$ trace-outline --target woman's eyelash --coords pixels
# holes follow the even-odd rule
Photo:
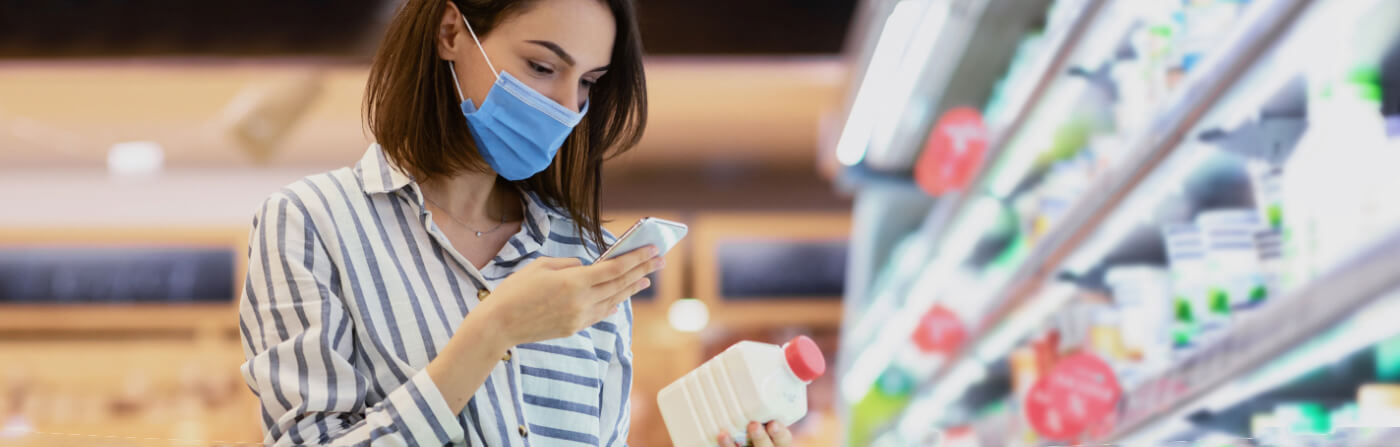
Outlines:
[[[552,74],[553,70],[549,68],[534,62],[527,62],[530,68],[537,73],[542,74]]]

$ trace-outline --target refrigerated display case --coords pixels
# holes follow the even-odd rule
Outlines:
[[[900,207],[856,207],[852,253],[870,253],[871,259],[852,259],[852,269],[871,269],[864,284],[849,281],[839,385],[849,421],[848,444],[922,445],[941,434],[958,433],[960,445],[1043,445],[1189,442],[1205,445],[1395,445],[1400,439],[1376,426],[1400,424],[1393,414],[1395,345],[1400,342],[1400,294],[1400,205],[1384,198],[1400,189],[1392,170],[1400,153],[1400,2],[1380,0],[1202,0],[1155,2],[1090,0],[1053,2],[1043,13],[1043,25],[1010,54],[1007,72],[980,105],[991,136],[984,162],[967,188],[937,197],[921,222],[899,228],[874,224],[889,216],[905,218]],[[909,368],[907,359],[932,309],[957,309],[947,326],[966,333],[965,340],[923,361],[936,367]],[[885,193],[902,173],[856,163],[847,168],[884,181],[876,188],[853,182],[857,205]],[[872,140],[866,151],[900,151]],[[861,247],[874,241],[894,248]]]

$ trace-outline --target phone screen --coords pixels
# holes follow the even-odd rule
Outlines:
[[[626,232],[607,250],[597,260],[606,260],[649,245],[656,246],[662,256],[678,243],[688,232],[687,226],[680,223],[652,217],[641,219]]]

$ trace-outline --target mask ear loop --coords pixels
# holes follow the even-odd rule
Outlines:
[[[496,77],[501,77],[487,55],[484,51],[484,47],[482,46],[470,24],[463,15],[463,21],[467,28],[471,37],[481,53],[488,66]]]
[[[474,42],[478,48],[484,59],[494,76],[498,79],[501,77],[484,51],[484,49],[471,26],[464,16],[462,16],[467,29]],[[454,80],[454,85],[461,101],[466,102],[467,100],[460,86],[460,81],[455,71],[455,64],[451,61],[449,61],[450,72]]]
[[[454,82],[454,86],[459,96],[459,100],[462,102],[466,102],[466,99],[460,86],[460,82],[455,72],[455,65],[452,61],[448,61],[449,65],[449,71],[453,78]]]

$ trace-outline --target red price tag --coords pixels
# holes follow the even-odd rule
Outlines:
[[[935,305],[922,317],[912,337],[914,343],[922,352],[937,353],[951,353],[963,344],[968,332],[960,317],[943,305]]]
[[[1055,440],[1071,440],[1075,434],[1083,431],[1084,422],[1070,419],[1056,404],[1049,387],[1049,382],[1040,379],[1029,391],[1023,406],[1025,411],[1027,420],[1033,429],[1042,436]]]
[[[949,110],[940,118],[931,133],[925,148],[914,168],[914,176],[917,184],[929,194],[938,195],[967,187],[973,175],[981,164],[988,142],[987,131],[979,111],[970,107],[958,107]]]
[[[1050,372],[1039,379],[1028,395],[1025,406],[1028,420],[1037,432],[1049,439],[1065,441],[1072,441],[1089,429],[1100,431],[1107,429],[1104,425],[1114,413],[1122,394],[1122,389],[1110,367],[1096,356],[1089,354],[1079,354],[1062,359]]]

